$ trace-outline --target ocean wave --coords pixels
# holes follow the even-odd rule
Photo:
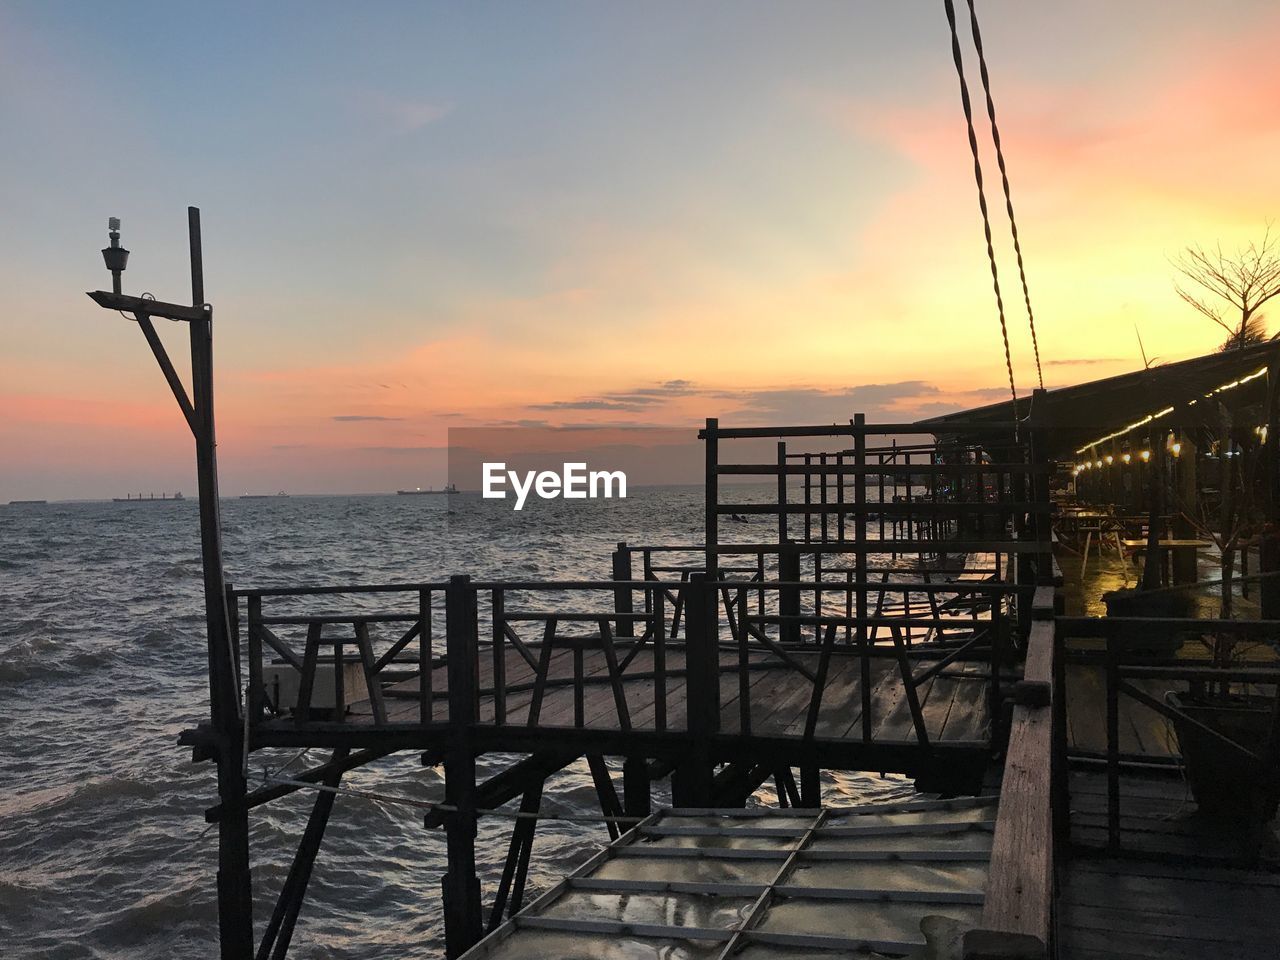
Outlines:
[[[94,939],[105,947],[118,947],[133,946],[150,941],[153,937],[164,937],[170,935],[175,927],[194,923],[213,924],[217,919],[216,899],[211,896],[206,884],[192,882],[141,898],[136,902],[113,912],[98,925]]]

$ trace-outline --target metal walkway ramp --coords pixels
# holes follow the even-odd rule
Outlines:
[[[987,880],[997,797],[873,804],[820,809],[669,809],[655,813],[513,917],[464,955],[464,960],[649,960],[701,960],[705,958],[768,958],[899,956],[917,953],[926,943],[925,929],[942,938],[979,925]]]

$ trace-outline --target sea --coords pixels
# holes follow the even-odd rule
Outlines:
[[[6,958],[207,958],[217,955],[216,830],[208,829],[202,813],[217,800],[214,769],[177,744],[178,734],[209,716],[197,502],[193,499],[144,503],[78,502],[0,506],[0,943]],[[691,487],[634,489],[626,499],[534,502],[517,514],[508,503],[473,496],[296,496],[222,501],[226,575],[237,586],[428,582],[466,573],[478,579],[607,580],[615,544],[702,543],[703,490]],[[421,806],[344,794],[337,799],[289,954],[301,958],[396,958],[444,956],[440,882],[445,869],[444,833],[424,828]],[[287,871],[315,794],[304,791],[255,809],[251,815],[255,923],[261,932]],[[526,903],[609,842],[605,825],[545,820],[538,825]],[[344,787],[420,803],[443,798],[443,771],[422,766],[419,753],[404,752],[350,773]],[[827,774],[823,797],[832,803],[898,798],[913,792],[909,780],[870,774]],[[542,809],[571,816],[600,811],[585,763],[580,762],[548,781]],[[477,853],[487,904],[500,874],[513,821],[492,816],[481,821]],[[250,760],[250,786],[292,760],[291,772],[324,756],[260,751]],[[768,540],[762,525],[726,524],[736,539]],[[481,778],[500,770],[511,758],[491,756],[480,761]],[[777,802],[769,785],[752,802]]]

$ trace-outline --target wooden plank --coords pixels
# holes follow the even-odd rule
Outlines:
[[[998,816],[991,854],[991,865],[982,922],[987,929],[1035,936],[1047,948],[1051,941],[1053,878],[1050,758],[1052,754],[1052,706],[1015,705],[1003,773]],[[1024,672],[1027,681],[1049,682],[1052,689],[1054,643],[1054,626],[1051,620],[1032,621]]]
[[[962,675],[970,675],[972,679],[953,678],[956,685],[945,725],[940,732],[938,739],[944,741],[983,740],[989,735],[990,721],[989,712],[990,708],[989,683],[986,664],[969,663],[965,665]]]

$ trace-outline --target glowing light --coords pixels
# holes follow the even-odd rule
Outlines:
[[[1122,460],[1126,465],[1130,463],[1132,459],[1131,454],[1126,452],[1122,456]]]
[[[1174,442],[1171,446],[1171,450],[1174,456],[1176,457],[1180,456],[1182,446],[1180,442]]]
[[[1100,469],[1103,467],[1103,461],[1098,459],[1095,463],[1096,467]]]
[[[1111,455],[1106,455],[1105,460],[1106,464],[1109,465],[1113,464],[1115,458]]]
[[[1077,453],[1082,453],[1089,449],[1107,441],[1117,438],[1133,430],[1150,423],[1154,420],[1172,413],[1175,408],[1170,406],[1145,417],[1111,434],[1091,442],[1076,450]]]
[[[1151,451],[1147,449],[1141,450],[1140,456],[1143,462],[1149,462],[1151,455]]]

